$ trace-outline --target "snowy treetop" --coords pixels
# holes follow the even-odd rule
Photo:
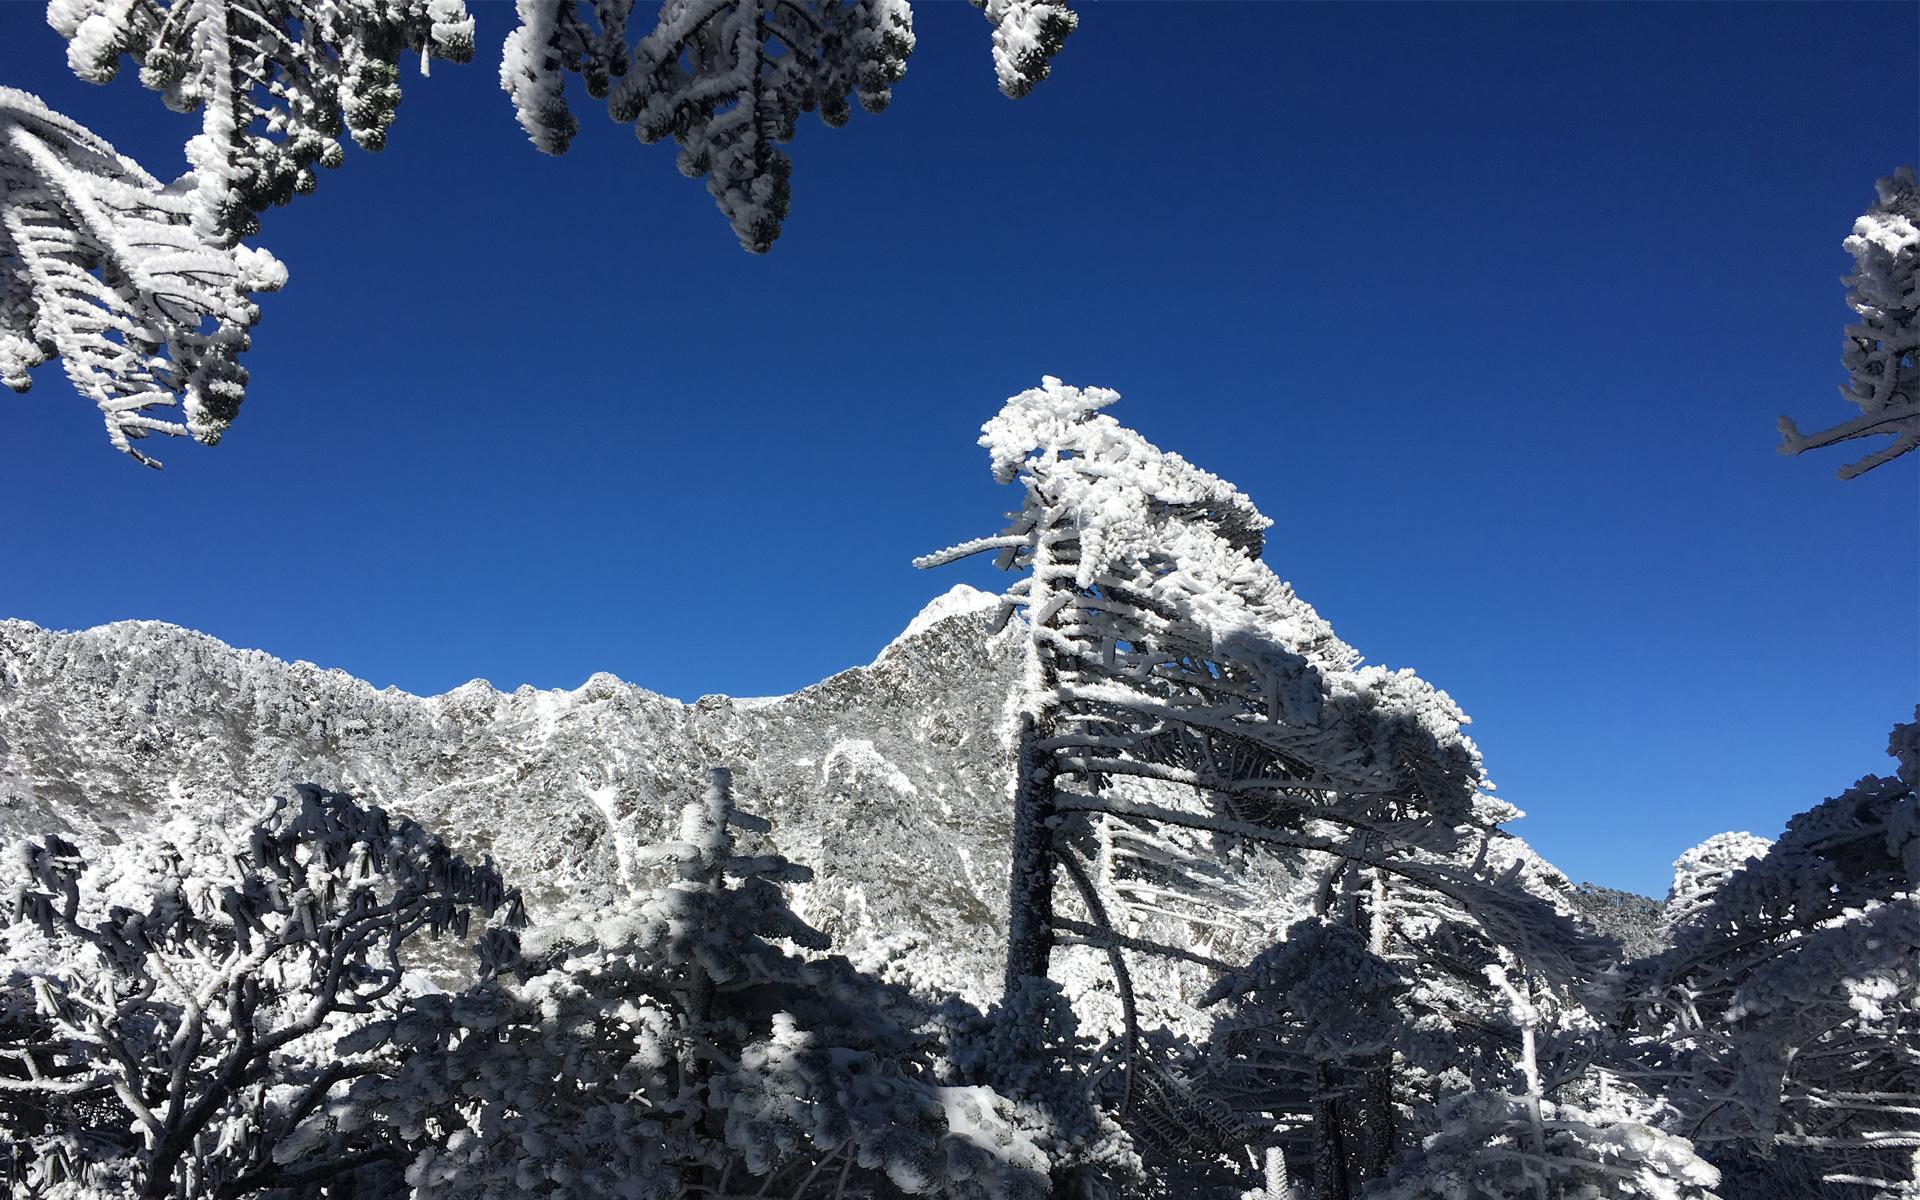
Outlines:
[[[1855,261],[1847,301],[1859,319],[1847,327],[1842,362],[1849,375],[1841,394],[1862,411],[1859,417],[1824,430],[1803,434],[1789,416],[1779,418],[1783,453],[1795,454],[1863,437],[1892,437],[1891,443],[1838,471],[1842,479],[1858,476],[1920,446],[1920,186],[1912,167],[1904,166],[1877,182],[1877,201],[1856,222],[1844,245]]]

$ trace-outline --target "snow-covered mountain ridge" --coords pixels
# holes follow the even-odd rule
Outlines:
[[[184,808],[240,818],[300,781],[352,789],[443,834],[464,853],[490,853],[540,910],[571,901],[595,906],[621,895],[622,843],[653,841],[710,764],[732,766],[744,808],[771,819],[776,848],[817,871],[795,906],[852,954],[884,936],[940,945],[937,960],[963,991],[997,973],[1007,848],[1005,704],[1017,662],[1011,643],[988,633],[993,596],[962,585],[935,599],[874,660],[787,696],[677,701],[602,673],[571,690],[501,692],[479,679],[433,697],[377,688],[344,672],[280,659],[161,622],[127,621],[65,634],[16,620],[0,621],[0,840],[57,831],[86,847],[134,838]]]
[[[884,938],[905,944],[912,967],[977,1000],[991,996],[1003,942],[1009,820],[1005,786],[1011,755],[1006,705],[1018,665],[1016,644],[988,631],[998,597],[961,585],[934,599],[872,661],[786,696],[676,700],[600,672],[573,690],[498,689],[479,679],[432,697],[375,687],[344,672],[228,646],[207,635],[159,622],[130,620],[66,634],[17,620],[0,621],[0,840],[58,832],[86,847],[134,838],[188,809],[239,821],[300,781],[353,790],[442,834],[462,852],[491,854],[539,911],[609,903],[624,894],[625,847],[667,836],[666,822],[712,764],[732,766],[743,806],[773,821],[772,845],[817,873],[795,896],[795,908],[856,956]],[[1617,907],[1564,887],[1558,874],[1513,839],[1506,848],[1538,866],[1530,874],[1564,903],[1631,940]],[[1636,928],[1657,920],[1650,907],[1625,918]]]

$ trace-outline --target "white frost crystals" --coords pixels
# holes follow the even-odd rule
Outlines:
[[[131,444],[156,432],[215,444],[232,420],[244,395],[247,375],[236,359],[250,345],[249,330],[260,314],[251,293],[277,290],[287,279],[284,267],[264,250],[222,245],[196,231],[192,176],[165,187],[104,140],[20,90],[0,87],[0,380],[17,393],[31,387],[30,369],[58,355],[76,390],[100,407],[113,446],[149,466],[159,465]],[[185,421],[164,420],[151,410],[181,406]]]
[[[592,5],[519,0],[520,26],[506,40],[500,79],[535,147],[550,155],[565,152],[577,127],[564,95],[568,72],[584,75],[590,96],[607,98],[613,119],[632,124],[640,140],[651,144],[671,137],[679,146],[678,169],[689,178],[706,177],[709,190],[746,250],[764,253],[778,236],[789,206],[791,161],[776,145],[792,140],[800,113],[815,111],[834,128],[848,121],[850,92],[869,113],[884,110],[914,46],[911,14],[905,0],[763,4],[755,0],[667,0],[655,25],[628,50],[625,34],[634,0],[598,0]]]
[[[1850,376],[1841,394],[1862,411],[1855,419],[1812,433],[1802,433],[1790,417],[1780,417],[1781,453],[1796,454],[1858,438],[1890,436],[1892,442],[1838,471],[1840,479],[1854,478],[1920,446],[1920,187],[1912,167],[1903,167],[1877,182],[1877,201],[1856,223],[1844,246],[1855,259],[1855,272],[1844,281],[1849,285],[1848,303],[1860,319],[1847,328],[1842,362]]]

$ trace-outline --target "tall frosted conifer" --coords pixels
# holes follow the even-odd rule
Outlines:
[[[1120,1111],[1127,1110],[1136,1069],[1154,1105],[1182,1088],[1134,1059],[1140,1019],[1126,962],[1129,952],[1168,956],[1224,972],[1233,966],[1170,940],[1138,936],[1118,920],[1141,906],[1111,890],[1115,853],[1182,891],[1164,865],[1239,843],[1279,848],[1327,863],[1321,917],[1358,930],[1357,954],[1385,954],[1395,897],[1406,896],[1416,925],[1440,901],[1525,968],[1568,988],[1598,961],[1591,946],[1555,911],[1488,863],[1495,824],[1513,811],[1488,798],[1478,756],[1450,699],[1410,673],[1369,666],[1259,560],[1268,520],[1233,486],[1152,445],[1099,411],[1119,397],[1111,390],[1070,388],[1053,378],[1011,399],[983,431],[997,481],[1022,487],[1022,503],[1003,532],[917,560],[928,567],[987,552],[1020,577],[1005,593],[1005,613],[1021,615],[1027,657],[1020,696],[1005,1011],[1048,976],[1053,947],[1064,942],[1099,946],[1109,957],[1125,1016]]]

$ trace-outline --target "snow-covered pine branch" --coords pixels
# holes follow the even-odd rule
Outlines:
[[[1077,27],[1078,19],[1066,0],[970,0],[995,27],[992,38],[994,66],[1001,90],[1010,98],[1021,98],[1050,73],[1051,59],[1061,51],[1065,40]]]
[[[871,113],[883,110],[891,98],[891,85],[902,77],[915,40],[906,0],[778,0],[666,0],[653,26],[627,47],[633,0],[519,0],[520,25],[507,39],[500,77],[533,144],[545,153],[564,153],[577,127],[564,95],[568,74],[582,74],[590,96],[606,98],[613,119],[631,124],[643,142],[676,141],[682,174],[708,180],[708,188],[745,249],[761,254],[776,240],[789,207],[791,161],[778,145],[792,140],[800,114],[817,111],[828,126],[843,126],[851,113],[850,97]]]
[[[1844,245],[1856,261],[1846,301],[1860,319],[1846,329],[1843,362],[1849,376],[1841,394],[1861,411],[1859,417],[1819,431],[1803,434],[1789,416],[1780,417],[1781,453],[1796,454],[1860,438],[1892,438],[1891,442],[1837,471],[1842,480],[1855,477],[1920,447],[1920,187],[1912,167],[1904,166],[1876,183],[1877,201],[1856,222]]]
[[[150,434],[185,435],[207,444],[218,442],[243,400],[248,373],[238,363],[259,313],[251,294],[280,288],[287,272],[271,255],[207,232],[189,188],[162,185],[101,138],[22,91],[0,87],[0,382],[21,393],[31,386],[30,368],[57,356],[77,391],[100,407],[112,445],[146,465],[159,465],[132,444]],[[185,421],[163,420],[154,410],[180,406]]]
[[[315,166],[338,167],[344,160],[342,133],[366,150],[382,149],[400,99],[399,58],[406,51],[433,56],[464,63],[474,51],[474,26],[462,0],[185,0],[49,0],[48,22],[69,41],[68,65],[84,80],[101,84],[115,77],[123,54],[137,64],[142,85],[160,92],[169,109],[202,114],[202,132],[186,144],[198,233],[209,242],[228,246],[260,229],[256,214],[316,188]]]

